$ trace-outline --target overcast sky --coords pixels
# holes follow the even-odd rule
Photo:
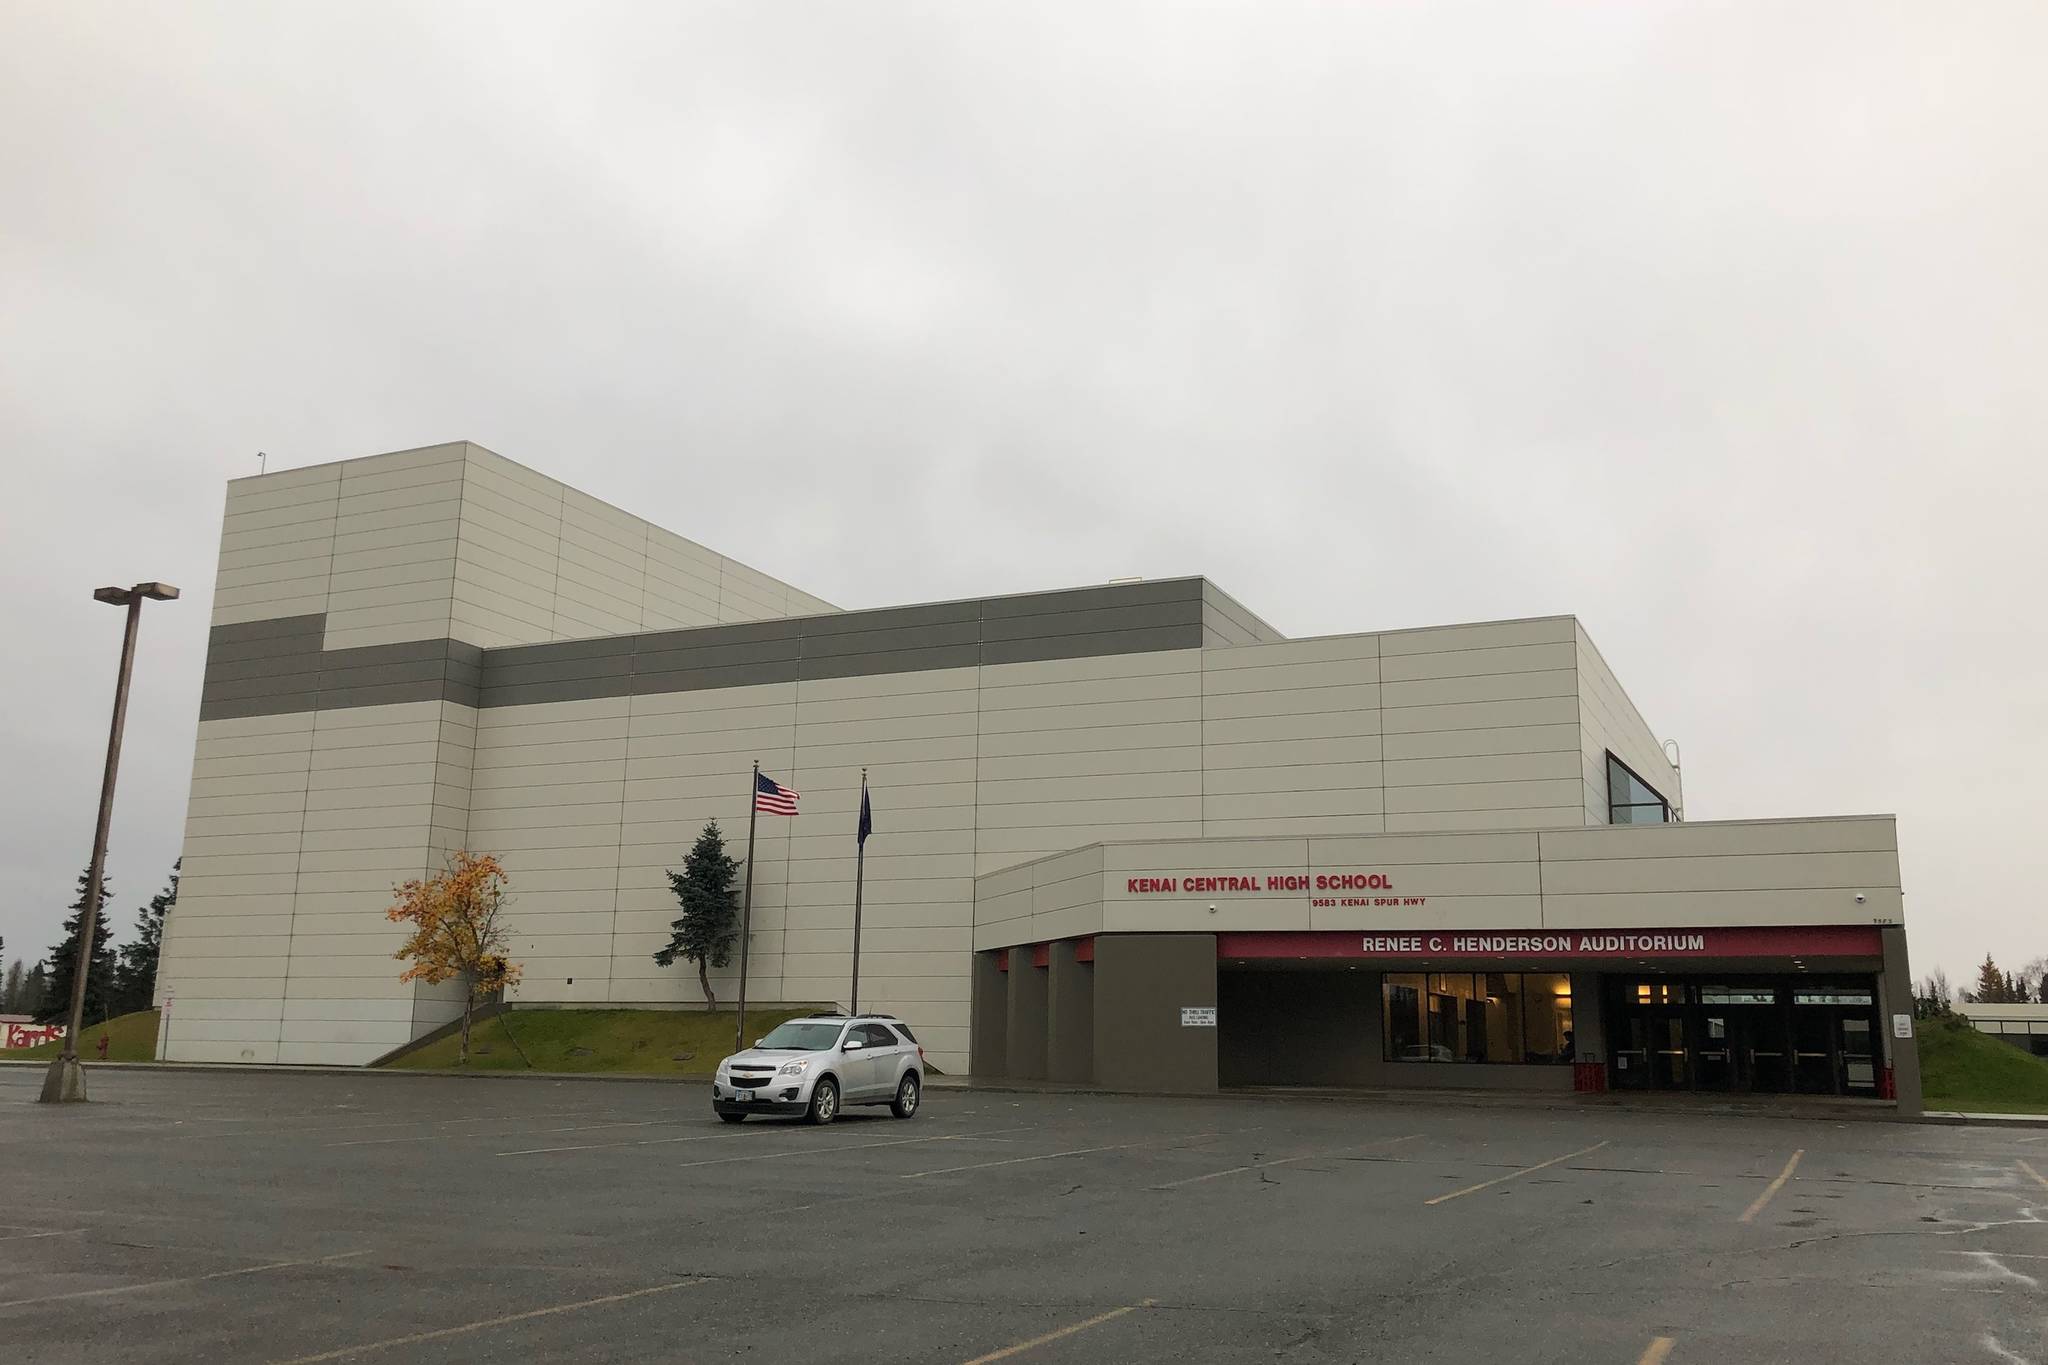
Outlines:
[[[293,466],[466,437],[837,602],[862,606],[1202,572],[1294,636],[1564,612],[1579,614],[1658,733],[1681,742],[1691,819],[1897,812],[1915,970],[2048,954],[2042,816],[2048,284],[2048,7],[2014,4],[1818,4],[920,5],[0,4],[0,623],[0,927],[9,957],[47,950],[88,852],[121,621],[90,589],[162,577],[187,595],[146,612],[110,864],[122,934],[179,851],[225,479]]]

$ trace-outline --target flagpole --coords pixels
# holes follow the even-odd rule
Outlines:
[[[735,1052],[745,1050],[744,1031],[752,887],[756,848],[755,844],[758,809],[759,762],[755,760],[748,788],[749,826],[741,930],[740,967],[735,1034]]]
[[[857,838],[856,887],[854,903],[851,998],[850,1013],[859,1014],[859,980],[865,837]],[[867,770],[863,766],[861,778],[861,793],[862,811],[866,810],[867,794]]]

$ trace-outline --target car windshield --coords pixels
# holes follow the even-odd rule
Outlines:
[[[763,1049],[780,1049],[814,1051],[829,1049],[837,1040],[842,1025],[832,1022],[789,1021],[778,1026],[764,1037],[757,1046]]]

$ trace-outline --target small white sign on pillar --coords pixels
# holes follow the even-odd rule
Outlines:
[[[1894,1037],[1901,1040],[1913,1038],[1913,1020],[1910,1014],[1901,1013],[1892,1015],[1893,1033]]]
[[[1207,1027],[1212,1028],[1217,1026],[1217,1009],[1213,1006],[1189,1007],[1185,1006],[1180,1008],[1180,1019],[1182,1027]]]

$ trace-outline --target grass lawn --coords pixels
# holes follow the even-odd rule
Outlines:
[[[515,1010],[486,1020],[472,1030],[470,1068],[478,1070],[524,1070],[530,1058],[533,1069],[544,1071],[616,1071],[682,1075],[711,1075],[718,1061],[733,1050],[735,1015],[732,1010],[578,1010]],[[456,1067],[460,1036],[451,1035],[386,1064],[408,1070]],[[748,1009],[749,1044],[786,1019],[810,1012],[810,1007]]]
[[[154,1061],[159,1013],[152,1009],[116,1017],[103,1024],[87,1024],[78,1043],[78,1053],[87,1063],[99,1059],[98,1042],[104,1034],[110,1041],[106,1060],[127,1062]],[[5,1050],[0,1056],[10,1060],[55,1056],[62,1050],[62,1040],[54,1040],[32,1048]]]
[[[1930,1109],[1976,1112],[2048,1114],[2048,1063],[1993,1037],[1981,1033],[1959,1020],[1934,1019],[1919,1021],[1919,1047],[1925,1105]]]

